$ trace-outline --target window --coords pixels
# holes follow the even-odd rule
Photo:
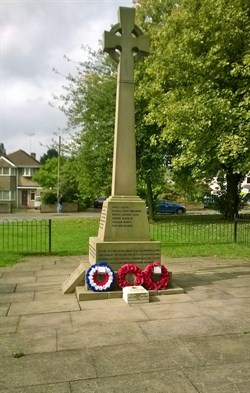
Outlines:
[[[16,174],[16,169],[11,167],[12,168],[8,167],[0,167],[0,175],[7,176],[12,176]]]
[[[24,168],[23,171],[23,176],[26,177],[32,177],[33,175],[33,168]]]
[[[35,195],[36,195],[35,191],[31,191],[30,194],[30,200],[33,201],[35,200]]]
[[[250,177],[247,177],[247,184],[250,184]]]
[[[0,201],[8,201],[15,200],[15,191],[10,191],[0,190]]]

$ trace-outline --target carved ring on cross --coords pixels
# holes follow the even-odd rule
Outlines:
[[[117,44],[116,48],[105,49],[113,59],[118,63],[119,63],[121,48],[121,46]],[[137,61],[147,53],[141,50],[136,46],[132,48],[132,50],[134,57],[134,61]],[[122,31],[120,23],[116,23],[111,29],[109,33],[113,34],[117,36],[121,35]],[[135,25],[133,31],[132,30],[132,35],[137,38],[137,37],[142,36],[144,35],[142,31],[139,27]]]

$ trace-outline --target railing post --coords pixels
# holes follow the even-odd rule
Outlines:
[[[237,243],[237,237],[238,221],[236,213],[234,216],[234,242]]]
[[[51,254],[51,251],[52,237],[51,222],[51,219],[49,219],[49,254]]]

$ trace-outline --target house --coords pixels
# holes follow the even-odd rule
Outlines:
[[[248,172],[243,181],[241,184],[241,190],[243,194],[247,194],[250,193],[250,172]],[[217,180],[217,177],[214,177],[210,183],[209,186],[211,190],[211,194],[213,195],[217,195],[220,193],[221,189],[221,188]],[[226,183],[223,184],[226,185]]]
[[[0,203],[11,203],[11,207],[30,208],[34,207],[35,196],[40,195],[42,189],[32,178],[41,165],[37,159],[35,153],[29,154],[22,150],[18,150],[10,154],[0,156]]]

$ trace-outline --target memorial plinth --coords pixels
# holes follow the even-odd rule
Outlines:
[[[156,241],[150,241],[149,226],[146,211],[145,202],[136,196],[130,197],[113,196],[109,198],[104,202],[101,215],[98,237],[93,237],[89,239],[89,259],[91,264],[95,263],[102,260],[106,262],[116,270],[126,263],[135,263],[141,266],[160,260],[160,242]]]
[[[91,264],[105,260],[114,270],[127,263],[135,263],[140,266],[144,266],[155,261],[160,261],[160,242],[150,240],[149,227],[145,202],[137,196],[136,177],[136,154],[134,96],[134,62],[143,55],[149,51],[149,40],[135,23],[135,8],[120,7],[118,15],[119,23],[113,26],[110,31],[104,33],[104,51],[108,52],[113,59],[118,62],[116,109],[112,181],[112,195],[103,204],[98,236],[89,239],[89,260]]]

